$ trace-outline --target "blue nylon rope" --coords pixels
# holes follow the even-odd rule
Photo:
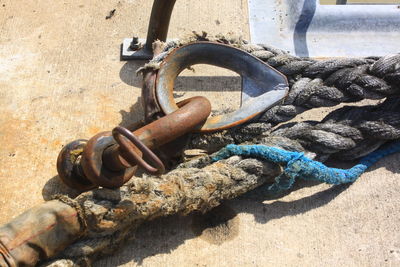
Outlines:
[[[314,180],[336,185],[340,184],[351,183],[358,179],[368,168],[384,157],[394,153],[400,152],[400,140],[373,152],[361,159],[359,164],[347,170],[328,167],[320,162],[309,159],[303,153],[286,151],[281,149],[260,145],[236,145],[232,144],[227,146],[218,152],[212,159],[214,162],[228,158],[235,155],[258,158],[282,165],[284,165],[284,172],[275,179],[275,183],[268,187],[267,193],[278,193],[291,188],[297,178],[307,180]]]

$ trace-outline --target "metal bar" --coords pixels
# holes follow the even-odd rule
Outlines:
[[[149,24],[145,49],[152,51],[152,45],[154,41],[159,40],[165,42],[167,37],[170,21],[171,16],[176,0],[154,0]]]
[[[347,4],[347,0],[337,0],[336,3],[336,5],[346,5]]]

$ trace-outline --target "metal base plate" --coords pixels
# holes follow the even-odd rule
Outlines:
[[[152,51],[149,51],[144,48],[137,50],[132,50],[130,47],[132,40],[132,38],[125,38],[121,46],[121,61],[136,60],[149,60],[153,58],[153,54]],[[146,39],[139,39],[139,44],[143,47],[144,47]]]

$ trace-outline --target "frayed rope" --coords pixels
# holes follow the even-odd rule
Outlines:
[[[260,145],[229,145],[222,149],[212,158],[214,162],[228,158],[235,155],[262,159],[285,166],[284,172],[275,179],[275,183],[268,187],[266,193],[278,193],[291,188],[297,178],[307,180],[314,180],[336,185],[341,184],[351,183],[355,181],[371,166],[384,157],[395,153],[400,152],[400,140],[385,146],[361,159],[359,164],[347,170],[328,167],[320,162],[309,159],[303,153],[286,151],[281,149]]]

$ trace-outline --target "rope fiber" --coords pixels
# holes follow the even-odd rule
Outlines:
[[[212,159],[215,162],[237,155],[246,157],[257,158],[285,166],[283,173],[276,178],[274,184],[270,185],[266,191],[267,193],[274,194],[290,189],[296,180],[296,179],[313,180],[335,185],[350,183],[355,181],[370,167],[382,158],[395,153],[400,152],[400,142],[398,141],[376,151],[361,159],[360,163],[350,169],[346,170],[328,167],[322,163],[311,159],[305,156],[304,153],[292,152],[272,147],[261,145],[244,145],[240,146],[231,144],[218,152]]]

